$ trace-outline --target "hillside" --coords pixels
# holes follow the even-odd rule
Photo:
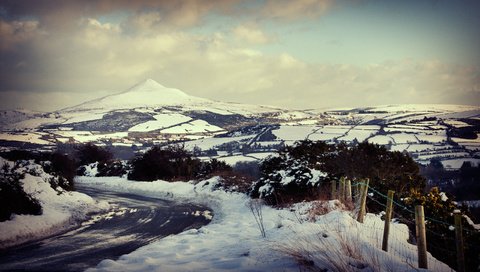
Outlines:
[[[480,108],[474,106],[452,105],[390,105],[369,107],[320,110],[288,110],[271,107],[221,102],[191,96],[180,90],[166,87],[149,78],[122,92],[86,102],[76,106],[49,113],[34,113],[22,111],[2,111],[0,141],[3,150],[20,147],[30,149],[53,149],[56,144],[93,142],[97,144],[115,147],[142,149],[155,144],[165,144],[182,141],[191,150],[195,149],[199,156],[217,157],[232,164],[240,160],[248,161],[261,159],[280,147],[304,139],[338,142],[367,141],[387,146],[391,150],[409,152],[418,163],[427,164],[434,158],[440,159],[446,168],[457,169],[466,161],[476,165],[480,160]]]

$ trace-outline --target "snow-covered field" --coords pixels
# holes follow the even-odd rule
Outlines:
[[[339,137],[338,140],[345,141],[352,141],[355,139],[359,142],[361,142],[372,136],[376,133],[377,133],[378,129],[377,130],[359,129],[351,129],[348,134],[344,136]]]
[[[224,129],[217,126],[212,125],[207,122],[203,120],[196,120],[170,128],[165,129],[160,131],[161,133],[172,134],[180,134],[197,133],[216,132],[220,132],[224,131]]]
[[[13,141],[17,141],[26,142],[43,145],[52,145],[53,143],[40,138],[46,135],[46,133],[37,132],[35,133],[0,133],[0,140]]]
[[[222,161],[229,165],[234,166],[236,163],[241,162],[245,162],[258,161],[259,159],[255,157],[251,156],[238,155],[235,155],[231,156],[217,157],[216,159],[220,161]]]
[[[478,167],[476,166],[480,165],[480,159],[476,158],[461,158],[457,159],[452,159],[442,160],[442,162],[443,166],[447,169],[460,169],[464,162],[470,162],[470,163],[472,167]]]
[[[68,112],[62,115],[62,118],[64,118],[68,121],[63,122],[64,125],[80,122],[98,120],[102,119],[106,112],[105,110],[96,110],[92,111],[88,111],[72,113],[73,112]]]
[[[199,229],[188,230],[180,234],[167,237],[122,256],[117,260],[104,260],[89,271],[302,271],[293,255],[299,254],[319,268],[335,269],[333,265],[342,265],[355,271],[353,265],[367,269],[361,271],[407,271],[416,270],[417,262],[416,246],[407,243],[408,235],[407,227],[401,224],[392,223],[389,253],[381,251],[381,242],[383,223],[379,216],[368,214],[363,225],[353,219],[349,211],[344,211],[338,201],[323,202],[326,214],[312,217],[309,211],[314,203],[301,203],[289,209],[275,209],[261,205],[266,237],[262,237],[255,219],[248,206],[251,201],[245,194],[231,193],[215,189],[218,182],[217,177],[197,183],[190,182],[134,182],[119,178],[102,178],[80,177],[76,181],[101,189],[138,194],[155,197],[170,198],[203,204],[213,208],[214,218],[210,224]],[[452,271],[449,267],[435,259],[428,254],[429,268],[433,271]],[[355,255],[350,251],[355,249]]]
[[[367,140],[371,143],[373,143],[381,145],[386,145],[392,143],[394,143],[394,139],[390,136],[384,135],[377,135]]]
[[[58,131],[55,133],[65,139],[69,138],[73,138],[77,141],[81,143],[95,142],[96,141],[103,139],[118,139],[125,138],[128,136],[128,132],[124,132],[104,133],[93,133],[89,131]]]
[[[192,151],[196,146],[197,147],[203,150],[207,150],[226,143],[235,142],[245,142],[250,139],[254,137],[255,136],[239,136],[237,137],[226,137],[210,138],[206,138],[197,140],[189,141],[185,143],[185,149]]]
[[[128,131],[141,132],[145,132],[152,131],[172,126],[192,120],[191,118],[181,114],[171,113],[169,114],[159,114],[152,116],[157,120],[148,121],[144,123],[139,124],[130,128]]]
[[[146,80],[123,92],[87,102],[77,106],[50,113],[42,113],[18,111],[4,111],[0,116],[0,142],[4,142],[5,146],[17,148],[24,142],[53,146],[57,143],[84,143],[91,142],[97,145],[131,147],[135,150],[139,147],[183,141],[187,150],[200,152],[202,156],[216,157],[215,152],[223,158],[222,152],[234,153],[245,152],[246,147],[253,149],[253,153],[272,151],[300,140],[325,141],[331,143],[343,141],[348,143],[365,141],[386,146],[393,151],[406,151],[419,163],[427,165],[432,158],[443,160],[461,157],[477,159],[480,148],[480,135],[475,139],[466,139],[446,136],[451,126],[468,130],[475,128],[475,120],[480,114],[480,107],[455,105],[384,105],[360,108],[352,108],[324,110],[288,110],[262,106],[221,102],[190,96],[178,89],[166,87],[152,80]],[[115,117],[122,112],[131,112],[132,116],[117,127]],[[270,127],[271,131],[259,130],[243,130],[256,122],[260,125]],[[459,152],[451,156],[444,154],[443,149],[454,149]],[[77,122],[97,120],[100,126]],[[213,138],[228,131],[238,133],[218,138]],[[251,154],[244,154],[247,162]],[[225,158],[232,163],[236,158]],[[73,131],[82,129],[86,131]]]
[[[321,127],[313,126],[281,126],[280,128],[272,131],[274,135],[280,139],[285,140],[289,140],[294,141],[307,139],[308,135],[314,132],[320,128]]]

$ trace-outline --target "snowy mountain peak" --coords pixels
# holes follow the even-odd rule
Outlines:
[[[64,111],[72,111],[81,110],[81,111],[97,109],[107,110],[124,109],[131,109],[141,107],[170,106],[173,105],[188,105],[200,103],[207,101],[206,99],[190,96],[184,92],[178,89],[166,87],[152,79],[146,79],[125,91],[115,94],[92,100],[70,108],[64,109]]]
[[[166,87],[152,79],[146,79],[146,80],[139,83],[135,85],[129,89],[125,92],[123,93],[128,93],[133,92],[137,93],[148,92],[160,92],[167,96],[178,96],[187,97],[188,95],[182,91],[174,88],[170,88]]]
[[[131,88],[131,90],[151,89],[160,88],[165,88],[165,86],[161,85],[161,84],[154,80],[150,78],[138,83]]]

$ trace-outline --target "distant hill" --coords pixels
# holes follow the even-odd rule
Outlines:
[[[447,168],[459,168],[465,160],[477,165],[480,160],[480,108],[475,106],[453,105],[391,105],[323,110],[288,110],[274,107],[222,102],[191,96],[180,90],[163,86],[150,78],[124,91],[50,113],[24,111],[0,111],[0,149],[5,150],[13,148],[32,148],[53,149],[57,143],[81,143],[88,142],[115,147],[147,148],[155,144],[166,144],[182,141],[188,149],[195,149],[199,156],[226,158],[230,162],[241,160],[258,160],[280,147],[301,139],[320,140],[331,142],[355,142],[367,141],[387,146],[391,150],[408,152],[420,163],[426,164],[433,158],[440,159]]]

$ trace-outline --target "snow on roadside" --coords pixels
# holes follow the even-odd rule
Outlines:
[[[42,207],[42,215],[20,215],[14,214],[11,219],[0,223],[0,249],[19,244],[30,240],[34,240],[67,230],[75,226],[87,218],[87,214],[108,209],[110,205],[106,202],[98,202],[87,195],[77,192],[68,192],[59,187],[54,190],[50,185],[49,181],[53,176],[44,172],[40,165],[31,162],[25,166],[14,170],[20,173],[25,173],[25,177],[19,181],[27,194],[38,200]],[[0,166],[7,164],[10,168],[14,166],[14,163],[0,158]]]
[[[353,271],[407,271],[416,270],[417,258],[416,247],[406,242],[409,236],[407,228],[404,224],[392,224],[390,236],[395,237],[391,243],[391,254],[381,251],[381,238],[383,233],[378,226],[383,229],[383,222],[379,216],[368,214],[364,224],[358,223],[348,211],[339,210],[341,204],[332,200],[322,207],[326,211],[326,215],[313,217],[309,213],[312,203],[297,204],[288,209],[275,209],[265,206],[261,209],[267,237],[262,238],[256,222],[248,206],[250,199],[245,194],[225,192],[218,188],[218,178],[214,178],[195,184],[191,182],[137,182],[115,177],[96,178],[92,177],[78,177],[77,181],[96,188],[143,195],[152,197],[169,198],[179,201],[195,202],[206,205],[213,209],[214,219],[209,225],[167,237],[122,256],[117,260],[105,260],[87,271],[269,271],[299,271],[299,265],[291,253],[304,253],[319,268],[332,268],[332,262],[339,260],[350,260],[345,264]],[[438,261],[429,254],[429,267],[434,271],[452,271],[446,265]],[[350,244],[360,256],[346,256],[344,244]],[[318,252],[319,247],[323,249],[324,255]],[[323,241],[319,234],[323,235],[327,242]],[[358,269],[350,266],[358,265]],[[359,269],[366,266],[366,270]]]

